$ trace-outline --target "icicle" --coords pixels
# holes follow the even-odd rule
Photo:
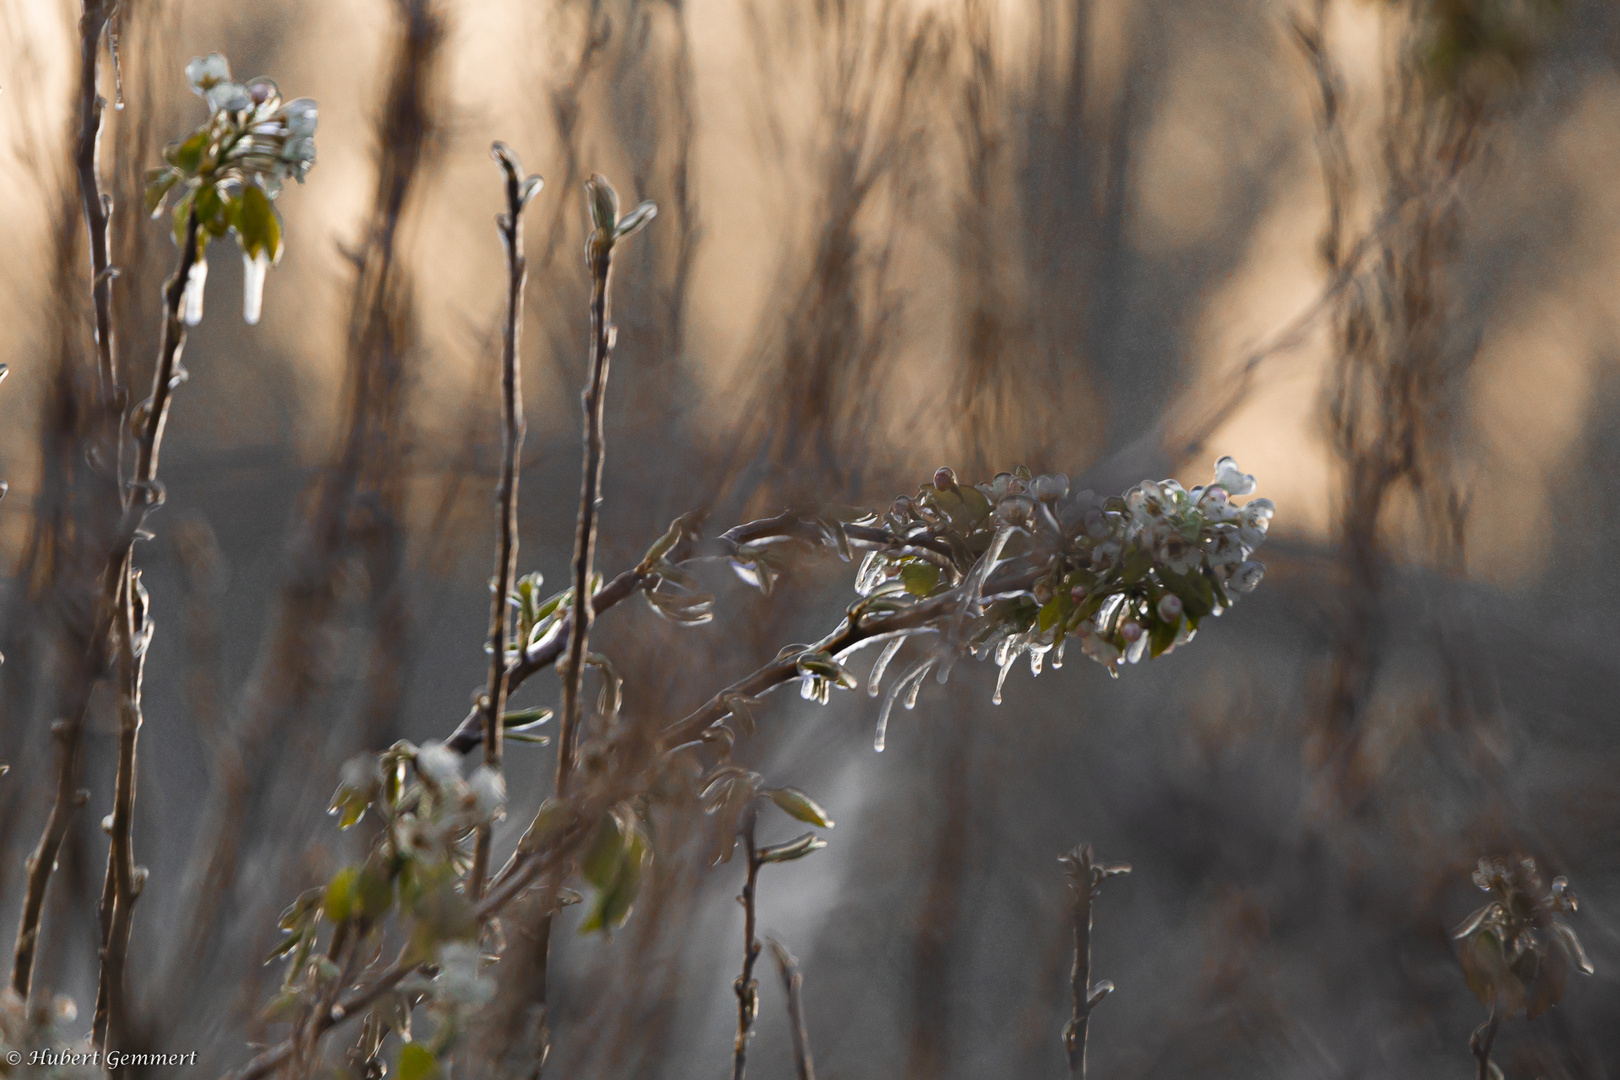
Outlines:
[[[207,262],[200,257],[193,265],[188,276],[183,295],[182,306],[182,319],[186,326],[193,327],[199,324],[203,315],[203,303],[207,274]]]
[[[999,706],[1002,702],[1002,696],[1003,686],[1007,676],[1016,661],[1016,654],[1007,657],[1001,665],[994,694],[992,700],[994,704]]]
[[[880,712],[873,748],[878,752],[882,752],[885,746],[888,721],[895,703],[912,688],[913,684],[919,684],[935,660],[931,657],[924,657],[918,661],[902,675],[886,694]],[[915,701],[914,691],[911,695],[911,702]]]
[[[1011,663],[1015,641],[1013,635],[1001,639],[996,649],[995,658],[997,665],[1004,668]]]
[[[872,667],[869,677],[868,692],[869,696],[876,697],[879,693],[881,681],[888,667],[905,642],[905,636],[897,636],[885,645],[882,651]]]
[[[1042,648],[1032,648],[1030,651],[1030,666],[1032,677],[1038,677],[1041,673],[1044,655],[1046,650]]]
[[[1053,655],[1052,666],[1054,670],[1062,669],[1064,650],[1068,638],[1064,638],[1058,642],[1054,650]]]
[[[855,590],[858,595],[867,596],[881,582],[883,574],[883,565],[881,561],[881,551],[873,550],[867,553],[858,572],[855,585]]]
[[[934,663],[931,658],[918,672],[904,701],[904,707],[909,711],[914,709],[919,696],[920,689],[926,678],[927,673]]]
[[[268,253],[261,250],[257,256],[251,257],[244,254],[243,294],[244,298],[243,316],[246,323],[250,325],[256,325],[260,318],[264,285],[269,263]]]

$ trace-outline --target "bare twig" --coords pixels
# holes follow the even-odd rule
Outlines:
[[[742,972],[734,984],[738,1005],[737,1031],[734,1042],[733,1080],[744,1080],[746,1052],[753,1022],[758,1012],[758,987],[752,971],[763,947],[756,937],[756,889],[759,870],[762,864],[755,841],[756,811],[751,808],[744,819],[741,832],[747,858],[747,874],[742,893],[738,898],[745,911],[744,942],[745,946]]]
[[[110,203],[99,184],[99,143],[104,102],[98,92],[97,80],[101,41],[114,8],[113,0],[85,0],[80,21],[80,65],[77,110],[79,123],[73,156],[80,201],[89,235],[98,366],[98,413],[101,426],[100,469],[113,469],[119,455],[122,403],[118,394],[112,318],[111,282],[116,273],[108,261]],[[100,606],[92,623],[82,663],[68,668],[65,714],[52,725],[58,749],[56,795],[43,832],[27,866],[28,882],[14,954],[12,988],[25,999],[29,992],[46,890],[74,810],[86,803],[89,794],[77,788],[84,716],[92,684],[100,678],[105,666],[105,636],[99,633],[104,616],[110,618],[112,603],[107,589],[116,587],[116,576],[103,577]],[[116,491],[117,475],[110,476]]]
[[[580,704],[589,631],[594,615],[591,586],[605,445],[603,430],[606,385],[613,338],[609,292],[617,213],[616,197],[604,179],[593,176],[586,186],[587,206],[596,223],[587,241],[587,258],[592,278],[590,309],[591,333],[591,364],[588,382],[581,401],[584,413],[584,457],[573,561],[573,600],[567,664],[564,676],[556,778],[556,794],[564,795],[573,765],[580,720]],[[612,210],[602,214],[597,205],[611,202]],[[610,196],[597,197],[604,190]]]
[[[503,407],[503,462],[497,497],[500,510],[500,526],[489,630],[491,658],[483,728],[484,765],[499,774],[502,764],[502,723],[507,695],[508,599],[515,577],[519,541],[517,519],[519,461],[525,428],[522,406],[519,348],[526,266],[524,259],[521,216],[525,205],[540,184],[527,181],[516,157],[504,144],[496,143],[491,150],[504,171],[507,209],[498,222],[508,261],[508,305],[503,340],[502,373]],[[481,895],[488,866],[490,847],[490,825],[479,826],[467,889],[473,899]]]
[[[808,1034],[803,1012],[801,995],[803,979],[796,959],[781,941],[770,936],[766,941],[770,946],[781,977],[786,995],[796,1070],[798,1080],[815,1080],[814,1067],[808,1044]]]
[[[1474,1032],[1470,1040],[1470,1046],[1478,1065],[1477,1080],[1491,1080],[1492,1067],[1490,1061],[1490,1057],[1501,1018],[1493,1003],[1488,1020]]]
[[[141,697],[145,647],[151,631],[146,598],[133,563],[133,536],[121,559],[118,609],[120,738],[106,888],[103,900],[103,945],[94,1034],[97,1045],[110,1050],[123,1033],[126,959],[133,913],[146,873],[135,865],[132,844],[133,811],[137,776],[138,735],[142,724]],[[174,389],[184,380],[181,358],[187,333],[180,309],[197,256],[198,220],[195,210],[189,215],[178,268],[165,287],[165,318],[151,396],[138,415],[145,420],[138,432],[136,468],[128,500],[154,502],[161,444]]]
[[[1059,859],[1068,870],[1075,899],[1072,911],[1074,934],[1074,958],[1071,976],[1073,999],[1073,1013],[1063,1037],[1071,1075],[1076,1080],[1084,1080],[1086,1073],[1086,1045],[1090,1012],[1115,988],[1107,979],[1094,985],[1090,982],[1092,913],[1093,902],[1100,883],[1108,877],[1129,873],[1129,864],[1103,864],[1096,862],[1090,845],[1081,845]]]
[[[808,647],[808,651],[823,652],[837,659],[875,640],[922,628],[955,612],[962,600],[953,593],[944,593],[896,612],[864,613],[845,618],[834,631]],[[713,696],[700,708],[660,733],[659,748],[668,751],[699,738],[705,730],[729,716],[734,700],[753,698],[801,676],[794,654],[776,659]],[[999,578],[993,573],[980,591],[981,603],[995,596],[1029,590],[1044,570],[1032,569]]]

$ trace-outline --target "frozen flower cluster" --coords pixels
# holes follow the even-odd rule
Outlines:
[[[154,217],[173,201],[173,228],[177,245],[184,242],[193,212],[197,219],[197,260],[188,280],[183,317],[189,326],[200,320],[206,275],[205,249],[209,240],[235,233],[244,257],[244,319],[251,324],[259,320],[266,271],[282,257],[282,222],[272,203],[289,177],[301,183],[315,161],[316,102],[305,97],[284,102],[275,82],[263,77],[240,83],[232,81],[226,58],[218,53],[190,60],[185,71],[193,91],[207,102],[210,118],[185,139],[164,149],[165,165],[148,171],[146,178],[146,208]]]
[[[1594,970],[1572,928],[1563,919],[1577,909],[1577,900],[1566,879],[1559,876],[1546,886],[1534,861],[1526,856],[1481,858],[1473,875],[1474,884],[1491,895],[1491,901],[1473,913],[1454,934],[1468,984],[1482,1003],[1508,1016],[1522,1010],[1532,1019],[1558,1003],[1565,991],[1572,967],[1590,975]]]
[[[925,675],[935,669],[942,682],[957,656],[995,657],[1003,680],[1017,659],[1025,654],[1037,675],[1048,653],[1059,667],[1068,640],[1079,640],[1081,651],[1116,675],[1123,664],[1163,655],[1192,638],[1205,618],[1219,615],[1259,584],[1265,568],[1251,556],[1264,541],[1275,510],[1269,499],[1251,498],[1256,482],[1229,458],[1221,458],[1210,483],[1187,490],[1174,480],[1146,481],[1122,495],[1100,498],[1092,490],[1073,492],[1064,474],[1034,476],[1023,467],[976,485],[959,484],[952,469],[943,468],[913,496],[900,496],[884,515],[872,515],[857,524],[880,527],[888,541],[867,555],[855,584],[863,599],[849,610],[852,619],[902,611],[930,601],[947,613],[884,636],[885,645],[873,668],[868,687],[875,695],[890,663],[908,639],[937,634],[934,643],[905,670],[888,693],[879,720],[878,747],[895,701],[912,708]],[[805,694],[823,700],[834,681],[847,684],[836,657],[817,657],[833,669],[805,668]]]

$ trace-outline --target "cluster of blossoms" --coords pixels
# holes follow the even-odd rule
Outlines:
[[[272,204],[288,178],[302,182],[315,160],[316,102],[305,97],[284,102],[274,81],[260,77],[241,84],[231,80],[227,59],[217,53],[189,61],[185,71],[193,91],[204,98],[211,113],[207,121],[185,139],[164,149],[165,166],[147,171],[146,206],[154,217],[163,210],[176,190],[182,191],[172,207],[175,242],[183,244],[192,214],[197,217],[197,259],[186,284],[184,319],[189,326],[200,321],[206,276],[205,250],[209,239],[235,233],[244,257],[244,319],[251,324],[259,320],[266,269],[282,257],[282,223]]]
[[[1474,884],[1491,895],[1491,901],[1473,913],[1454,934],[1467,983],[1482,1003],[1507,1016],[1522,1010],[1532,1019],[1559,1002],[1565,992],[1571,967],[1591,975],[1594,970],[1574,932],[1562,917],[1577,910],[1577,900],[1566,879],[1560,876],[1545,886],[1534,860],[1521,856],[1513,858],[1494,857],[1481,859],[1473,875]]]
[[[1026,654],[1037,675],[1048,652],[1059,667],[1067,640],[1078,639],[1082,652],[1117,675],[1122,664],[1162,655],[1193,638],[1203,618],[1218,615],[1259,584],[1265,568],[1251,557],[1266,535],[1275,508],[1268,499],[1233,500],[1253,494],[1256,483],[1229,458],[1219,460],[1211,483],[1188,490],[1173,480],[1144,482],[1123,495],[1102,498],[1090,490],[1074,492],[1063,474],[1035,476],[1023,467],[978,485],[960,485],[951,469],[943,468],[914,496],[901,496],[875,523],[899,543],[869,553],[857,578],[856,590],[864,599],[850,610],[853,617],[899,611],[937,597],[952,596],[952,614],[891,636],[873,668],[869,688],[875,694],[889,664],[908,638],[937,633],[944,639],[914,662],[888,693],[879,721],[879,749],[891,707],[898,699],[912,707],[924,676],[936,668],[942,682],[957,654],[996,658],[1003,680],[1017,658]],[[805,693],[824,699],[833,677],[813,667],[805,675]]]

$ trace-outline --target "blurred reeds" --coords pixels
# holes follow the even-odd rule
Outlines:
[[[173,419],[168,500],[141,555],[160,620],[150,662],[138,843],[152,875],[135,923],[133,1048],[198,1051],[215,1071],[244,1059],[275,977],[261,966],[280,906],[360,849],[322,814],[343,760],[362,749],[449,735],[479,684],[498,444],[496,199],[482,147],[501,136],[548,182],[530,214],[522,571],[567,574],[586,333],[579,183],[600,170],[661,212],[620,263],[601,570],[628,568],[678,513],[710,509],[710,532],[785,506],[887,501],[947,461],[974,478],[1022,463],[1113,486],[1166,467],[1201,480],[1216,451],[1283,480],[1268,586],[1191,650],[1113,683],[1077,662],[1034,683],[1015,677],[999,710],[978,670],[929,688],[875,757],[864,695],[821,709],[776,697],[746,754],[761,770],[820,791],[841,822],[826,858],[766,876],[761,909],[799,954],[806,1021],[823,1076],[1058,1076],[1068,957],[1064,886],[1051,863],[1081,837],[1137,866],[1095,947],[1117,985],[1089,1038],[1094,1076],[1459,1074],[1476,1015],[1446,935],[1470,905],[1466,872],[1483,852],[1521,849],[1578,883],[1598,973],[1542,1021],[1504,1030],[1495,1057],[1508,1076],[1601,1077],[1620,1067],[1620,867],[1609,599],[1620,593],[1613,538],[1616,319],[1611,298],[1619,15],[1601,0],[1570,0],[1515,86],[1485,109],[1436,107],[1400,11],[1348,3],[1044,0],[1032,5],[655,0],[355,0],[322,8],[265,2],[239,23],[196,3],[123,0],[119,20],[124,110],[108,114],[103,184],[112,195],[118,358],[137,386],[149,378],[168,243],[138,212],[140,173],[189,109],[180,66],[216,46],[321,98],[324,162],[282,208],[315,236],[272,283],[265,327],[246,335],[218,299],[190,347],[195,377]],[[45,241],[6,268],[5,580],[0,711],[0,918],[12,919],[53,780],[51,731],[82,636],[100,521],[83,451],[94,439],[88,259],[65,139],[73,11],[64,3],[0,15],[0,51],[59,101],[6,78],[8,231]],[[706,820],[689,805],[658,822],[655,871],[629,924],[609,940],[579,938],[561,918],[551,961],[551,1076],[682,1076],[721,1067],[729,1040],[737,868],[697,866]],[[626,715],[661,724],[837,615],[850,568],[804,564],[766,600],[715,568],[716,624],[674,629],[634,603],[604,615],[591,640],[627,674]],[[81,769],[90,804],[73,819],[49,897],[37,981],[93,1000],[99,822],[111,803],[113,707],[96,695]],[[789,1024],[764,979],[753,1075],[793,1076]],[[510,830],[548,791],[551,749],[509,748]],[[1275,351],[1250,352],[1303,310],[1314,314]],[[521,703],[555,696],[545,675]]]

